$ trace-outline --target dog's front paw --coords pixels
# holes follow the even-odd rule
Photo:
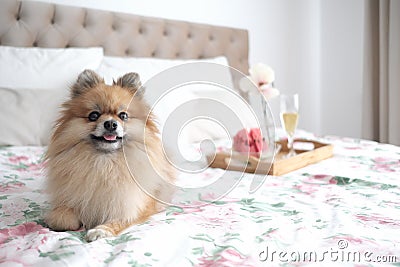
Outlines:
[[[70,230],[73,231],[78,230],[81,226],[81,224],[73,209],[70,208],[65,206],[60,206],[50,211],[47,215],[45,219],[46,224],[53,230],[58,231],[66,231]]]
[[[113,237],[114,235],[110,231],[103,229],[96,228],[88,230],[88,231],[86,235],[86,240],[89,242],[96,241],[96,240],[108,237]]]

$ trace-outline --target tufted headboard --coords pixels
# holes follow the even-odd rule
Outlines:
[[[99,46],[103,47],[106,55],[117,56],[198,59],[223,55],[227,57],[230,65],[244,73],[248,71],[248,34],[246,30],[163,19],[146,17],[128,14],[52,4],[40,2],[9,0],[0,0],[0,45],[10,46],[59,48]]]

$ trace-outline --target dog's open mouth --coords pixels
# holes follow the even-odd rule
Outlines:
[[[122,137],[116,136],[118,135],[105,134],[101,136],[90,135],[93,140],[104,142],[110,143],[114,143],[119,141],[122,140]]]

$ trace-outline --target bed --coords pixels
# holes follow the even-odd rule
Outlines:
[[[400,225],[400,147],[364,140],[331,136],[316,136],[310,132],[298,131],[298,137],[334,144],[334,156],[328,159],[281,176],[268,176],[262,186],[253,195],[248,192],[254,175],[229,172],[232,178],[242,181],[228,194],[218,200],[211,194],[199,194],[196,200],[209,203],[205,205],[170,206],[164,211],[153,216],[145,223],[131,227],[118,236],[89,243],[85,241],[85,230],[61,232],[50,231],[43,220],[45,211],[49,206],[47,195],[43,188],[45,178],[43,157],[47,143],[40,138],[0,147],[0,266],[255,266],[316,264],[322,266],[336,265],[365,266],[398,265],[400,261],[399,233]],[[175,21],[28,1],[5,0],[0,2],[0,45],[6,47],[31,47],[67,49],[93,47],[101,47],[105,56],[144,58],[185,59],[198,59],[225,56],[229,65],[246,74],[248,67],[248,34],[245,30]],[[196,176],[197,181],[209,181],[221,174],[221,169],[208,168]],[[5,82],[12,80],[8,87],[27,79],[28,74],[17,79],[6,73]],[[27,129],[29,138],[36,133],[42,135],[44,130],[33,127]],[[87,55],[98,56],[98,50],[85,50],[81,56],[82,60]],[[226,140],[215,141],[219,150],[230,146]],[[87,57],[86,67],[92,65],[98,58]],[[2,125],[1,139],[5,140],[8,133]],[[196,152],[197,146],[187,147],[188,153]],[[29,113],[32,107],[28,105],[24,113]],[[66,66],[70,72],[76,71],[70,66]],[[237,84],[237,77],[233,75],[233,83]],[[29,80],[24,87],[35,83]],[[37,99],[40,95],[28,95]],[[42,118],[47,122],[54,118]]]

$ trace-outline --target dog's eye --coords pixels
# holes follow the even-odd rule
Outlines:
[[[125,112],[120,112],[122,113],[118,113],[120,114],[118,115],[121,120],[126,121],[128,118],[128,114]]]
[[[90,113],[88,117],[89,120],[93,122],[94,121],[98,120],[98,118],[102,115],[99,113],[100,112],[94,111]]]

